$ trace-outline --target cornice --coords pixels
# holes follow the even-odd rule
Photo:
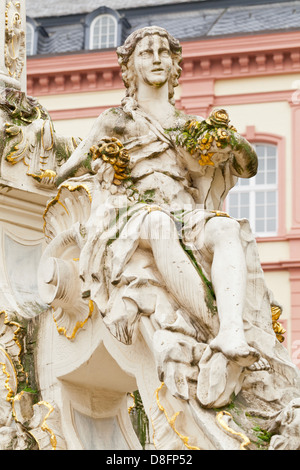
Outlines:
[[[182,42],[183,55],[187,57],[191,55],[194,57],[209,56],[216,57],[236,53],[255,53],[264,52],[287,51],[295,48],[299,49],[300,31],[290,31],[292,32],[276,33],[270,33],[240,36],[204,39],[191,41]]]
[[[300,71],[300,31],[284,33],[244,36],[231,38],[213,39],[183,43],[183,80],[191,80],[196,77],[201,78],[213,77],[215,79],[234,78],[276,74],[285,73],[295,73]]]
[[[282,271],[282,270],[286,271],[297,270],[300,274],[300,260],[285,260],[287,261],[263,262],[261,263],[263,271],[265,272],[273,271],[271,272],[278,271]]]
[[[220,79],[295,73],[300,72],[300,31],[284,33],[190,41],[182,43],[183,55],[181,83],[188,86],[191,82]],[[119,89],[123,87],[120,71],[115,50],[56,56],[29,58],[27,62],[27,72],[28,94],[33,96],[92,91],[104,91],[110,89]]]

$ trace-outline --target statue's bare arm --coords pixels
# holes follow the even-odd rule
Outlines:
[[[107,110],[98,117],[95,122],[91,130],[86,138],[81,142],[68,160],[61,167],[58,173],[56,180],[56,184],[57,186],[66,179],[71,177],[75,175],[79,168],[84,167],[88,167],[88,161],[90,158],[90,148],[95,145],[105,136],[111,134],[111,127],[108,126],[108,123],[110,116],[107,115],[112,113],[110,110]]]
[[[235,132],[234,135],[234,144],[229,158],[230,164],[231,173],[236,176],[243,178],[249,178],[255,176],[257,172],[258,166],[258,160],[257,155],[253,147],[244,137],[239,134]]]
[[[229,117],[226,111],[222,109],[213,112],[206,120],[197,116],[193,117],[186,122],[179,136],[179,144],[187,148],[194,160],[202,166],[213,166],[217,167],[221,164],[228,163],[232,174],[237,177],[248,178],[255,176],[258,166],[258,161],[256,153],[252,145],[241,135],[237,131],[230,123]]]

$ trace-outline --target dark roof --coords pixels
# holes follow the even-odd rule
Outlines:
[[[300,29],[300,2],[295,1],[284,4],[278,2],[271,6],[270,5],[246,6],[227,9],[213,26],[209,32],[209,36],[216,36],[224,34],[230,34],[253,33],[264,31],[279,31],[296,29]]]
[[[143,7],[155,7],[163,5],[177,4],[199,2],[199,0],[118,0],[78,0],[74,1],[66,0],[49,0],[45,1],[37,0],[27,0],[26,3],[27,15],[33,18],[36,18],[73,15],[78,14],[84,14],[89,13],[102,6],[105,6],[115,10],[124,9],[131,9]],[[204,3],[206,0],[202,0]]]
[[[84,49],[84,31],[82,25],[73,24],[75,25],[66,25],[62,27],[51,27],[47,28],[48,36],[42,35],[40,36],[38,44],[38,54],[43,54],[64,53],[77,52]]]
[[[208,0],[196,1],[178,0],[174,3],[170,0],[108,0],[88,0],[84,1],[78,0],[71,2],[63,0],[49,0],[42,2],[35,0],[27,0],[27,13],[29,17],[35,12],[34,19],[43,28],[44,34],[40,34],[37,50],[37,54],[54,54],[72,52],[77,52],[85,48],[85,19],[87,14],[101,6],[109,4],[109,8],[114,7],[119,15],[127,20],[124,25],[123,38],[136,29],[149,25],[155,25],[163,27],[180,40],[188,40],[200,38],[207,38],[296,30],[300,30],[300,0],[289,1],[253,0]],[[67,16],[57,16],[60,11]],[[43,4],[43,8],[37,6]],[[56,4],[57,9],[53,11]]]

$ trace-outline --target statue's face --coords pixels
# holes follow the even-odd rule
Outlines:
[[[133,53],[134,63],[138,81],[142,81],[150,86],[159,87],[163,86],[170,79],[172,68],[172,59],[169,44],[167,39],[156,34],[145,37],[138,42]]]

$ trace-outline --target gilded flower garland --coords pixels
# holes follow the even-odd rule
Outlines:
[[[223,109],[212,112],[208,119],[202,121],[192,120],[187,121],[182,131],[177,137],[177,143],[188,150],[190,154],[196,156],[200,165],[203,166],[207,165],[214,166],[215,164],[212,160],[212,158],[215,153],[212,149],[214,143],[217,148],[221,149],[226,147],[229,145],[233,146],[235,143],[234,134],[236,130],[233,126],[229,125],[229,118],[227,112]]]
[[[285,338],[284,337],[284,333],[285,335],[286,331],[283,327],[278,321],[282,313],[282,311],[280,307],[275,305],[271,305],[272,321],[273,331],[274,331],[279,342],[283,342]]]
[[[90,150],[93,161],[100,157],[105,162],[110,163],[113,167],[115,171],[113,184],[120,185],[122,181],[129,178],[130,174],[128,166],[130,158],[127,149],[125,149],[122,143],[118,139],[114,137],[110,138],[105,136],[96,146],[92,146]]]

